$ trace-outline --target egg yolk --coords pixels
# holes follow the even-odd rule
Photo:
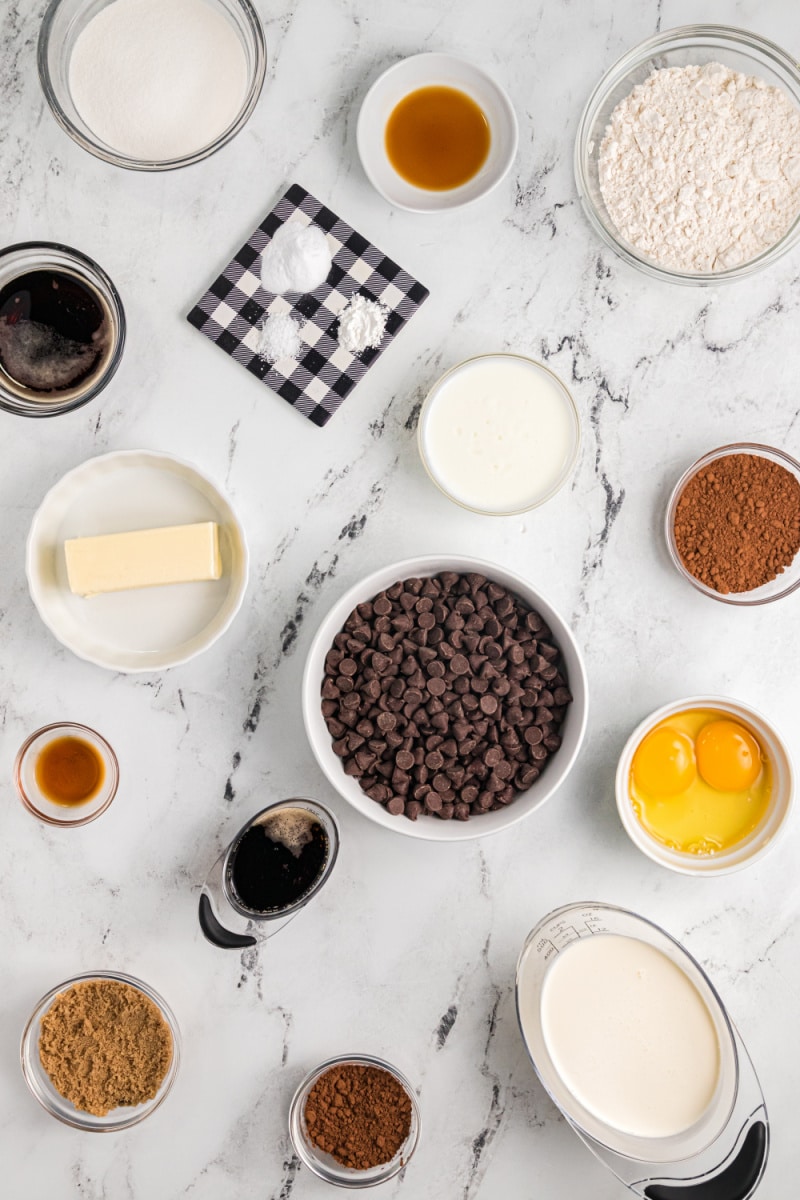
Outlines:
[[[642,740],[634,755],[632,767],[635,784],[641,791],[656,797],[673,796],[684,792],[696,778],[695,754],[692,739],[680,730],[669,726],[663,726],[652,731]]]
[[[696,737],[696,747],[697,765],[701,778],[711,787],[721,791],[743,791],[751,787],[758,777],[762,767],[760,750],[757,741],[747,729],[733,720],[717,720],[705,725]]]

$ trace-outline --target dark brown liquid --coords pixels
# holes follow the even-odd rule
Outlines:
[[[438,191],[453,189],[466,183],[476,175],[487,159],[491,141],[490,127],[484,112],[469,96],[457,89],[443,86],[430,86],[413,91],[397,104],[390,115],[385,132],[386,152],[393,167],[406,181],[419,188]]]
[[[0,366],[13,390],[45,396],[83,390],[106,365],[112,345],[112,322],[108,311],[97,292],[76,276],[60,270],[42,269],[20,275],[0,288]]]
[[[88,742],[73,736],[64,736],[48,742],[38,755],[35,765],[35,776],[37,785],[42,793],[50,802],[67,807],[78,806],[87,802],[96,796],[102,785],[105,775],[105,765],[98,751]]]
[[[329,855],[329,839],[323,827],[312,814],[303,809],[287,807],[279,810],[248,829],[236,847],[229,869],[232,886],[241,903],[253,912],[276,913],[293,906],[311,891],[323,872]]]

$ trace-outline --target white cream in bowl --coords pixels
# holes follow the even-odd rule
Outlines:
[[[494,515],[507,515],[531,509],[547,500],[563,485],[575,462],[579,443],[579,424],[576,410],[568,390],[547,367],[523,356],[499,353],[481,356],[458,365],[441,378],[428,395],[420,418],[419,445],[422,459],[435,484],[454,501],[471,510]]]

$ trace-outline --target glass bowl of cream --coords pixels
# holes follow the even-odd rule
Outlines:
[[[42,20],[38,46],[38,70],[43,91],[55,119],[76,143],[103,161],[138,171],[164,171],[202,161],[230,141],[247,122],[259,98],[266,72],[266,46],[261,22],[249,0],[172,0],[168,6],[160,0],[52,0]]]
[[[424,401],[418,427],[419,454],[431,479],[447,497],[464,508],[483,515],[510,516],[529,511],[553,497],[571,475],[577,459],[580,443],[580,423],[574,400],[562,381],[544,364],[515,353],[492,353],[470,358],[453,367],[434,384]]]
[[[748,31],[722,25],[692,24],[664,31],[632,48],[603,75],[589,97],[579,123],[574,154],[574,170],[578,193],[587,219],[598,236],[626,262],[654,278],[685,285],[715,286],[751,275],[769,265],[797,244],[800,237],[800,206],[781,235],[744,260],[717,270],[689,270],[671,266],[643,252],[620,232],[609,211],[601,185],[601,159],[604,140],[616,108],[656,71],[696,66],[702,68],[717,63],[733,72],[760,80],[769,88],[778,88],[788,102],[787,109],[800,111],[800,71],[794,58],[777,45]],[[647,113],[647,120],[657,124],[662,114]]]

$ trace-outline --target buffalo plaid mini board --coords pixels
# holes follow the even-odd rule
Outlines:
[[[429,290],[297,183],[291,186],[188,315],[189,322],[317,426],[324,426],[363,376],[429,295]],[[278,228],[289,219],[320,227],[327,236],[334,261],[326,282],[313,292],[291,298],[273,295],[262,288],[260,280],[261,254]],[[354,356],[338,344],[338,316],[356,292],[381,303],[388,311],[384,336],[379,346]],[[297,359],[287,357],[272,364],[257,354],[259,330],[267,316],[290,312],[300,323],[301,350]]]

